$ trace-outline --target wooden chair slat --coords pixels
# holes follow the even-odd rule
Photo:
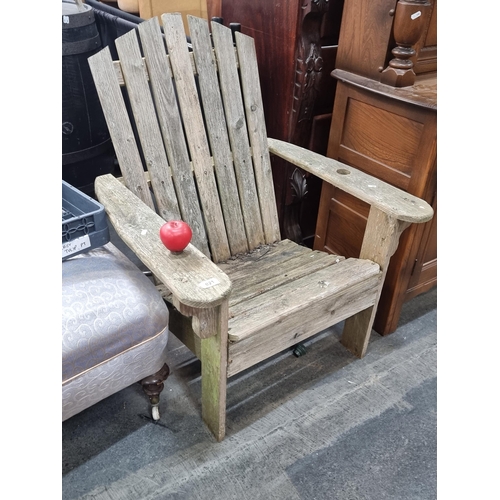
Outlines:
[[[376,299],[381,280],[381,273],[364,274],[358,282],[350,282],[342,286],[331,286],[319,287],[318,283],[330,283],[345,274],[363,270],[356,266],[350,269],[345,269],[339,264],[319,271],[301,280],[299,288],[295,288],[293,283],[267,293],[267,300],[263,307],[257,307],[250,312],[251,322],[245,314],[229,320],[229,350],[227,376],[230,377],[253,365],[289,348],[307,339],[334,324],[370,307]],[[286,292],[286,298],[282,297],[282,292]],[[253,353],[250,359],[248,352]],[[308,319],[304,321],[304,313]],[[339,273],[332,275],[332,271]]]
[[[246,268],[247,274],[235,279],[230,272],[225,271],[233,284],[233,288],[231,294],[229,303],[231,309],[236,305],[281,286],[290,282],[311,274],[321,269],[337,264],[342,259],[323,252],[318,252],[307,249],[310,251],[301,255],[278,262],[268,262],[264,259],[250,269]]]
[[[139,24],[138,29],[145,58],[160,128],[168,159],[171,166],[171,173],[182,219],[191,226],[193,233],[192,243],[208,257],[209,251],[206,232],[201,209],[199,202],[187,147],[184,135],[182,122],[177,103],[170,64],[168,60],[158,19],[155,17],[151,22]]]
[[[218,23],[212,22],[212,32],[219,73],[219,77],[226,118],[233,156],[240,198],[250,250],[266,242],[264,235],[256,185],[246,123],[245,114],[239,79],[237,64],[233,43],[231,30]]]
[[[175,81],[178,99],[194,171],[208,236],[212,258],[216,262],[226,261],[231,255],[218,193],[215,176],[197,90],[186,41],[181,15],[177,13],[162,14],[165,38]]]
[[[308,247],[301,246],[289,240],[284,240],[272,245],[266,245],[262,246],[248,254],[239,256],[219,265],[222,270],[231,277],[231,280],[238,280],[242,277],[248,275],[248,269],[253,269],[255,265],[260,268],[264,265],[269,266],[278,265],[285,262],[290,259],[309,253],[311,251]]]
[[[235,34],[244,100],[255,174],[266,241],[270,243],[281,240],[280,232],[270,159],[262,98],[254,39],[237,31]]]
[[[260,330],[265,328],[267,324],[278,322],[295,310],[301,311],[302,316],[309,306],[327,296],[349,289],[373,276],[381,277],[380,267],[376,264],[369,260],[347,259],[335,265],[275,288],[267,292],[231,307],[230,312],[231,317],[229,323],[230,330],[229,335],[230,340],[234,342],[240,341]],[[311,323],[315,316],[311,315]],[[288,329],[281,325],[282,330]],[[325,316],[324,310],[320,316]],[[354,309],[349,315],[355,313]]]
[[[284,252],[276,255],[266,256],[252,265],[240,268],[237,261],[231,261],[232,266],[223,270],[235,284],[234,290],[243,288],[247,285],[253,283],[261,282],[274,277],[283,275],[285,277],[291,272],[298,268],[308,265],[309,262],[315,262],[320,260],[326,258],[334,263],[340,260],[340,257],[318,251],[314,251],[308,248],[299,246],[304,252],[298,253]]]
[[[155,108],[152,100],[137,37],[136,31],[133,30],[115,40],[115,45],[122,64],[122,69],[132,110],[134,115],[137,129],[147,170],[150,172],[152,188],[154,192],[159,215],[165,220],[180,219],[180,213],[160,130],[156,116]]]
[[[211,40],[207,21],[196,17],[188,16],[189,29],[204,112],[216,174],[223,213],[230,247],[232,255],[248,252],[248,246],[240,203],[237,195],[238,191],[223,106],[218,81],[216,65],[211,45]]]
[[[110,136],[115,147],[118,162],[127,187],[151,209],[155,209],[151,194],[145,177],[140,155],[121,89],[116,76],[109,48],[105,48],[91,57],[88,61],[107,123]]]

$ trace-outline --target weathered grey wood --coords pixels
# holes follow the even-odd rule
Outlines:
[[[173,307],[169,306],[169,331],[173,334],[199,359],[201,359],[201,339],[194,331],[192,327],[192,319],[181,314],[178,310]]]
[[[270,159],[267,140],[267,135],[257,61],[254,39],[239,32],[235,32],[235,36],[241,75],[241,81],[250,142],[252,149],[252,156],[265,236],[267,244],[281,239],[279,225]]]
[[[391,257],[396,251],[401,233],[409,226],[409,222],[401,221],[377,208],[372,206],[370,211],[360,254],[360,258],[368,259],[379,264],[382,274],[382,285],[385,278]],[[382,289],[380,285],[374,304],[370,307],[348,318],[344,326],[341,340],[342,344],[354,354],[360,358],[364,356],[366,352],[378,303]]]
[[[217,187],[209,148],[194,77],[191,66],[181,15],[177,13],[162,15],[165,37],[176,86],[177,94],[181,111],[191,158],[196,178],[197,186],[207,230],[212,257],[215,262],[224,261],[230,257],[230,251],[222,211],[217,191]]]
[[[433,209],[427,202],[378,179],[340,162],[323,156],[295,145],[269,138],[268,140],[270,152],[286,160],[367,203],[376,207],[400,220],[415,223],[423,223],[433,218]]]
[[[115,40],[115,45],[122,64],[122,69],[131,106],[133,111],[147,170],[150,172],[151,183],[159,213],[166,220],[180,220],[180,213],[160,130],[147,79],[145,75],[144,66],[135,29]]]
[[[219,266],[223,271],[232,275],[236,280],[249,274],[249,269],[254,269],[256,265],[260,266],[262,261],[271,265],[275,265],[282,263],[291,258],[308,253],[310,249],[297,244],[289,240],[284,240],[271,245],[264,245],[246,254],[235,257],[224,263],[220,263]]]
[[[144,204],[115,178],[110,174],[96,178],[95,189],[98,199],[104,206],[111,222],[119,236],[148,268],[161,280],[181,303],[194,308],[209,308],[218,305],[227,298],[231,290],[231,283],[228,277],[200,251],[191,244],[180,254],[174,254],[167,250],[159,238],[159,230],[165,221]]]
[[[285,310],[285,315],[296,309],[301,309],[303,314],[314,301],[326,296],[349,288],[371,276],[380,274],[379,266],[371,261],[356,259],[347,259],[336,264],[286,284],[231,307],[230,338],[233,342],[240,341],[269,324],[274,324],[278,315]],[[300,321],[304,324],[304,316]],[[308,320],[313,319],[307,314]]]
[[[205,422],[218,441],[220,441],[224,438],[226,429],[226,399],[227,383],[228,305],[227,301],[225,301],[211,311],[213,318],[212,323],[216,325],[217,330],[215,335],[201,340],[201,374],[202,396],[202,417]]]
[[[222,440],[225,435],[227,371],[228,333],[228,303],[226,299],[221,304],[214,308],[202,310],[183,307],[181,313],[193,317],[191,326],[178,311],[172,310],[173,318],[174,334],[194,353],[198,356],[201,361],[202,405],[202,417],[205,422],[218,441]]]
[[[113,67],[111,55],[108,46],[90,57],[88,61],[100,100],[111,138],[116,150],[116,155],[126,186],[150,208],[154,209],[153,201],[144,175],[144,171],[127,110]]]
[[[212,155],[214,162],[222,208],[230,247],[232,256],[249,251],[245,230],[234,169],[221,96],[218,82],[216,61],[211,46],[211,40],[207,21],[193,16],[188,16],[189,28],[198,77],[198,79]]]
[[[276,259],[263,259],[250,267],[246,267],[243,273],[237,266],[225,270],[233,284],[233,288],[230,299],[230,308],[237,304],[302,277],[307,276],[318,270],[339,263],[342,258],[322,252],[314,251],[307,249],[309,251],[297,256],[288,258],[284,257],[280,262]],[[231,272],[234,268],[236,276],[232,276]]]
[[[125,84],[123,77],[123,75],[121,69],[121,65],[119,60],[115,61],[113,61],[114,70],[115,70],[118,81],[120,85],[120,86],[124,86]],[[196,69],[196,65],[194,61],[194,56],[192,52],[190,52],[189,55],[190,62],[192,66],[193,72],[195,76],[198,74]],[[167,60],[169,60],[169,57],[167,53]],[[211,53],[214,53],[213,49]],[[149,79],[149,74],[147,74],[147,75]]]
[[[264,236],[258,196],[255,180],[243,102],[239,80],[237,65],[233,44],[231,30],[218,23],[212,22],[212,34],[219,73],[220,85],[233,156],[239,193],[249,246],[251,250],[266,242]]]
[[[209,256],[207,237],[197,193],[186,143],[184,136],[182,122],[177,104],[172,75],[163,40],[158,19],[154,17],[151,21],[139,24],[138,29],[144,54],[160,127],[166,151],[171,167],[171,172],[182,219],[191,226],[193,233],[192,243],[206,255]]]
[[[336,265],[319,271],[307,277],[246,302],[254,302],[253,307],[229,320],[229,343],[228,376],[232,376],[240,371],[306,339],[330,326],[347,318],[353,314],[370,306],[376,299],[382,276],[375,263],[356,270],[361,272],[357,279],[353,278],[351,265],[357,266],[361,262],[369,262],[348,259]],[[235,313],[237,308],[231,308],[231,314]]]

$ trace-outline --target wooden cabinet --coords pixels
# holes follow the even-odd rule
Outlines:
[[[286,2],[273,0],[254,0],[246,2],[239,0],[208,0],[207,4],[209,17],[222,17],[224,25],[228,26],[232,23],[241,23],[241,31],[255,39],[268,136],[297,144],[322,154],[326,154],[335,90],[335,81],[330,74],[334,68],[344,0],[290,0]],[[302,242],[311,247],[313,243],[322,181],[312,176],[305,176],[285,161],[272,157],[273,176],[282,235],[295,241]]]
[[[336,67],[332,74],[337,80],[337,85],[327,155],[360,169],[425,200],[437,211],[436,181],[437,121],[437,82],[436,78],[437,52],[435,41],[436,2],[383,0],[352,0],[345,5],[340,34]],[[373,329],[382,334],[392,333],[397,327],[401,308],[405,301],[437,285],[437,212],[433,220],[423,225],[413,225],[403,233],[398,251],[392,256]],[[322,188],[314,248],[347,256],[358,257],[369,207],[326,184]],[[399,17],[399,22],[421,18],[418,38],[413,32],[414,41],[411,47],[405,40],[406,33],[393,24],[398,20],[398,10],[402,4],[405,11]]]

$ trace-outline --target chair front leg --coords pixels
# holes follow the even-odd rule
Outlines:
[[[360,358],[364,356],[366,352],[382,289],[389,264],[390,259],[397,249],[400,236],[410,223],[399,220],[372,206],[369,215],[359,258],[371,260],[379,264],[382,274],[378,292],[374,305],[360,312],[346,320],[341,338],[341,342],[347,349]]]
[[[226,301],[219,306],[211,310],[213,326],[215,335],[201,340],[202,404],[202,417],[205,422],[218,441],[224,439],[226,426],[226,398],[227,376],[228,336],[228,302]]]
[[[174,305],[184,315],[193,317],[191,323],[194,334],[199,337],[200,346],[201,376],[202,418],[217,440],[222,441],[225,436],[226,422],[226,399],[228,344],[228,300],[224,301],[219,305],[209,309],[197,309],[184,306],[174,300]]]

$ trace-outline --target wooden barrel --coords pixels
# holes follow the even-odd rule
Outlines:
[[[93,8],[85,3],[79,7],[73,0],[63,1],[62,6],[62,153],[63,179],[77,188],[86,188],[94,182],[96,176],[112,171],[114,160],[109,133],[90,70],[87,59],[102,48],[101,40],[95,20]]]

